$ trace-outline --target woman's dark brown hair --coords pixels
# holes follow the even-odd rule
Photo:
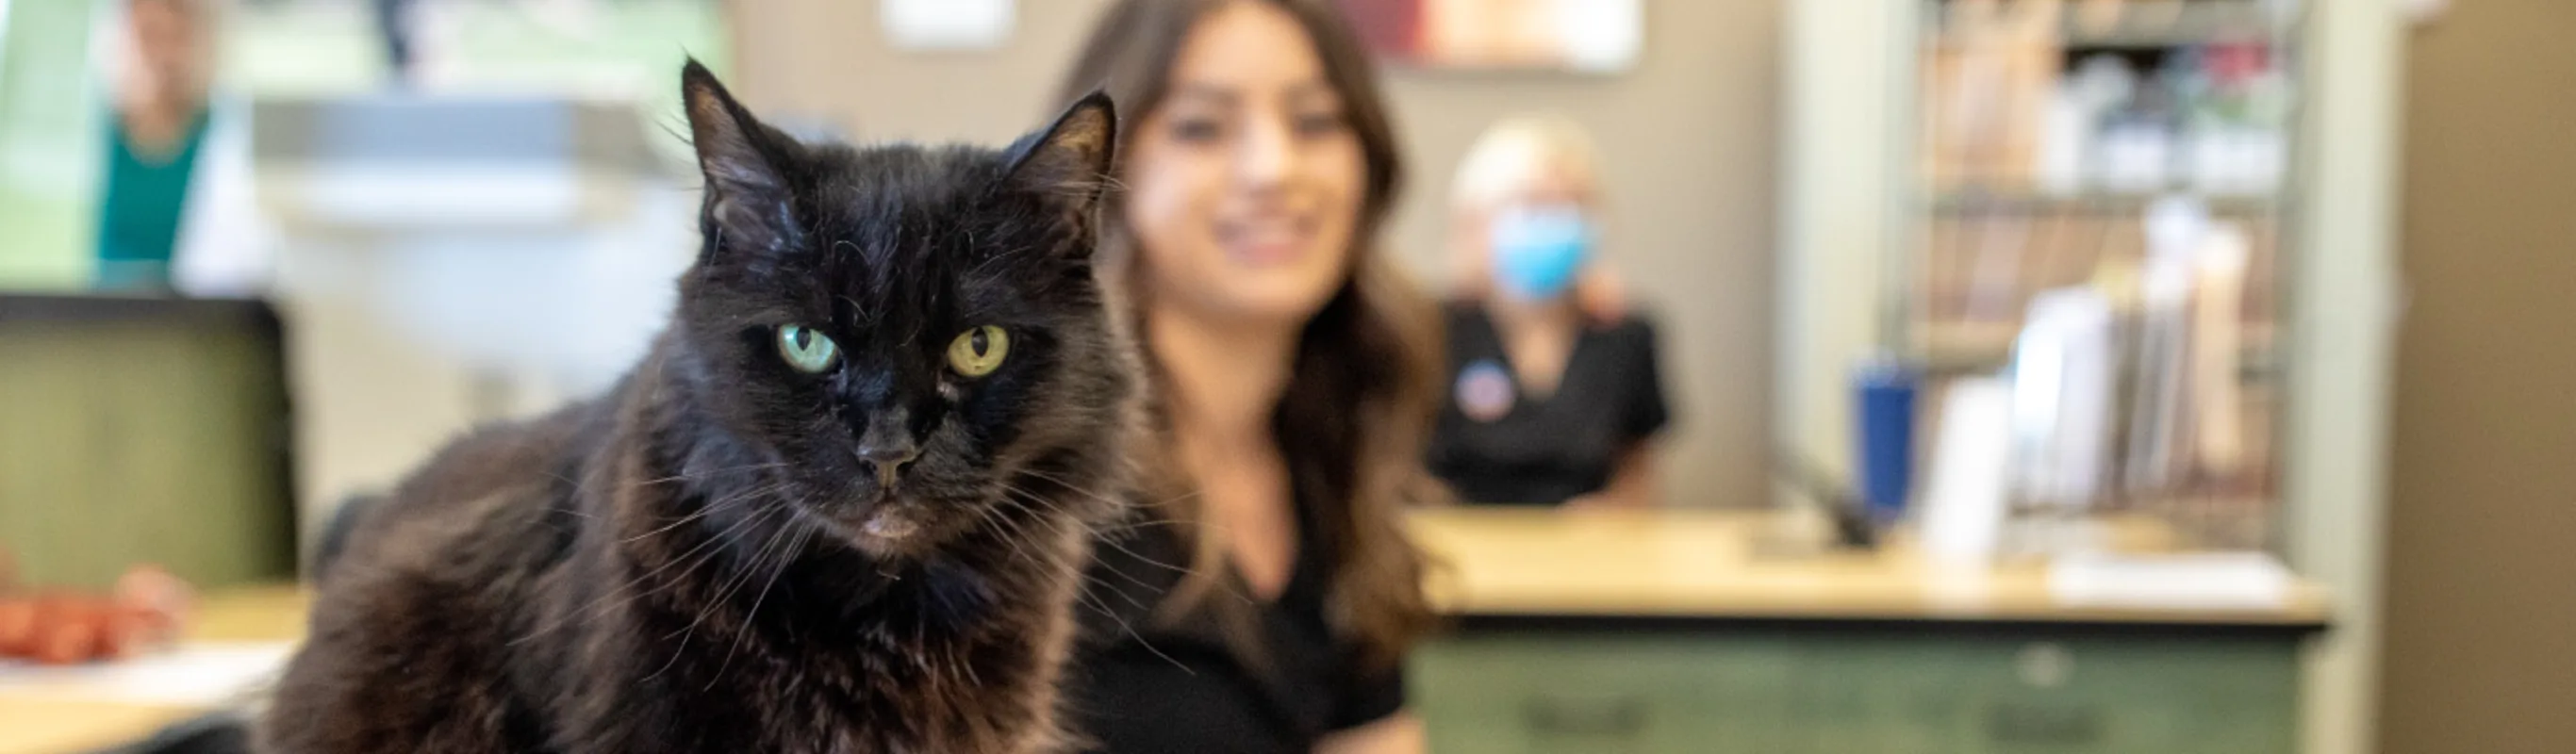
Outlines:
[[[1331,3],[1314,0],[1122,0],[1108,10],[1087,42],[1061,93],[1065,102],[1097,87],[1109,92],[1127,123],[1141,123],[1161,104],[1175,59],[1201,18],[1235,2],[1261,2],[1293,16],[1312,43],[1329,84],[1338,91],[1366,164],[1365,188],[1354,233],[1350,277],[1304,328],[1291,375],[1271,423],[1301,499],[1316,515],[1323,543],[1332,554],[1328,607],[1336,627],[1360,641],[1376,665],[1393,664],[1432,620],[1421,591],[1422,557],[1400,528],[1401,509],[1438,493],[1419,463],[1435,403],[1440,342],[1431,305],[1373,245],[1397,194],[1401,173],[1393,128],[1363,44]],[[1196,532],[1203,517],[1195,487],[1170,460],[1168,405],[1153,407],[1159,440],[1143,452],[1154,513]],[[1240,600],[1207,598],[1224,584],[1222,552],[1215,537],[1193,536],[1190,573],[1162,607],[1167,618],[1207,605],[1236,633],[1250,626]],[[1104,213],[1102,261],[1130,296],[1147,296],[1132,236],[1124,226],[1124,203],[1114,195]],[[1162,385],[1160,366],[1147,350],[1151,382]],[[1147,306],[1134,300],[1129,312],[1140,317]],[[1123,129],[1124,139],[1144,129]]]

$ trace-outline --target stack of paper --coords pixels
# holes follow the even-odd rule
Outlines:
[[[66,666],[45,666],[28,663],[0,663],[0,694],[19,694],[55,699],[189,707],[214,707],[232,702],[267,686],[276,678],[293,650],[293,643],[211,643],[186,645],[173,651],[116,661]]]
[[[2046,579],[2052,600],[2071,606],[2145,609],[2264,610],[2281,608],[2291,599],[2294,580],[2288,569],[2268,554],[2256,552],[2210,552],[2155,555],[2084,554],[2061,557],[2051,563]]]

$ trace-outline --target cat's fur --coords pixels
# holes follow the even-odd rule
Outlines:
[[[679,311],[640,365],[607,395],[536,420],[482,430],[447,447],[355,526],[346,552],[322,581],[307,646],[293,659],[261,728],[265,747],[281,754],[421,752],[1026,752],[1062,747],[1054,690],[1089,531],[1115,505],[1120,445],[1133,410],[1134,358],[1093,274],[1094,214],[1115,139],[1109,104],[1097,94],[1010,148],[805,145],[759,123],[692,61],[682,85],[706,189],[701,256],[682,278]],[[970,379],[946,366],[951,338],[981,324],[1006,328],[1011,346],[998,372]],[[777,327],[798,322],[831,336],[843,352],[837,369],[807,375],[788,366],[777,345]],[[909,440],[921,454],[889,485],[860,456],[864,447]]]

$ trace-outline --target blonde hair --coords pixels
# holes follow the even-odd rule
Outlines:
[[[1488,127],[1462,157],[1452,188],[1452,209],[1476,211],[1489,209],[1553,172],[1567,177],[1587,191],[1598,189],[1597,153],[1589,133],[1578,123],[1558,114],[1526,114],[1506,118]]]
[[[1474,142],[1460,162],[1451,190],[1452,223],[1473,223],[1530,186],[1552,175],[1571,181],[1589,202],[1601,191],[1597,152],[1588,130],[1570,118],[1549,112],[1508,117],[1489,126]],[[1597,322],[1614,322],[1626,316],[1625,294],[1609,266],[1596,256],[1579,275],[1571,295],[1581,310]],[[1489,251],[1463,231],[1453,233],[1450,292],[1453,299],[1481,300],[1492,289]]]

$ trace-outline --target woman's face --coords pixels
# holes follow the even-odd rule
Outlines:
[[[1550,166],[1529,174],[1521,183],[1498,195],[1487,205],[1461,211],[1453,217],[1455,237],[1461,251],[1455,258],[1464,268],[1457,273],[1486,278],[1485,283],[1494,289],[1508,291],[1514,288],[1514,281],[1506,279],[1512,268],[1502,256],[1507,251],[1496,234],[1497,223],[1516,213],[1574,213],[1597,225],[1598,220],[1593,188],[1581,173],[1559,166]],[[1554,300],[1555,294],[1541,298]]]
[[[1198,22],[1176,57],[1163,101],[1143,118],[1126,159],[1126,222],[1136,236],[1152,306],[1216,319],[1303,322],[1325,304],[1347,276],[1367,170],[1360,143],[1346,119],[1345,103],[1328,79],[1310,38],[1287,12],[1263,3],[1237,2],[1216,10]]]
[[[192,85],[203,73],[195,69],[203,58],[201,32],[196,15],[204,11],[187,0],[142,0],[129,5],[129,18],[135,54],[144,74],[156,85],[175,90]]]

